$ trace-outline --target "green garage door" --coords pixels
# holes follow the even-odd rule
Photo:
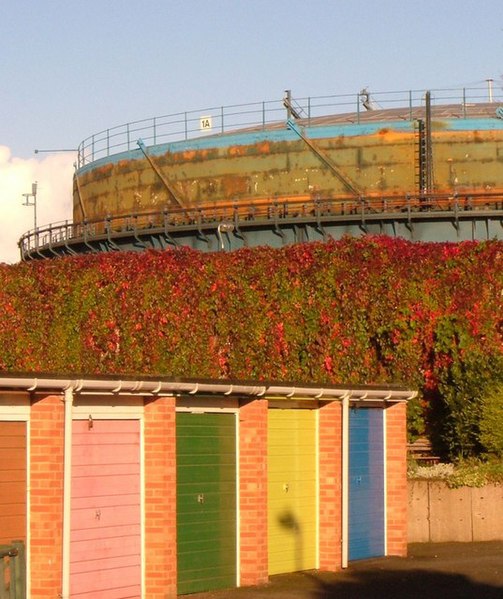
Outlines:
[[[177,413],[176,421],[177,431],[177,547],[178,569],[178,594],[185,594],[236,586],[237,543],[236,538],[236,418],[234,414],[205,414]]]

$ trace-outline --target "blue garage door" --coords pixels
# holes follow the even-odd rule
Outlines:
[[[384,455],[383,410],[374,408],[358,408],[350,410],[349,425],[349,560],[355,560],[381,556],[385,555],[384,530]]]

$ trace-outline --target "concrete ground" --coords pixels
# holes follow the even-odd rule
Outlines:
[[[405,558],[392,557],[353,562],[348,569],[337,573],[310,571],[272,576],[267,585],[193,594],[185,597],[194,599],[369,599],[503,599],[503,541],[498,542],[471,543],[413,544],[409,546],[409,556]]]

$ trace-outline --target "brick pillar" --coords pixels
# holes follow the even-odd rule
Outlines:
[[[386,410],[386,420],[387,490],[386,504],[387,512],[387,555],[407,556],[407,504],[408,500],[407,489],[407,478],[406,447],[407,443],[406,430],[406,401],[390,405]]]
[[[240,580],[242,586],[260,584],[268,581],[268,554],[267,463],[267,414],[268,402],[264,400],[254,400],[244,403],[240,408],[239,416],[240,490]]]
[[[157,398],[145,400],[144,423],[145,496],[145,597],[152,599],[176,599],[177,575],[176,512],[176,441],[175,398]]]
[[[30,545],[31,599],[56,599],[61,596],[62,583],[63,476],[64,466],[64,404],[61,396],[47,396],[34,401],[31,408],[30,423],[30,521]]]
[[[321,407],[319,411],[319,563],[320,570],[336,571],[341,569],[342,557],[342,547],[341,543],[342,535],[342,407],[340,402],[330,402]]]

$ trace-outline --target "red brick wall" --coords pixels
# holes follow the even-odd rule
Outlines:
[[[30,476],[31,494],[30,535],[31,599],[56,599],[61,591],[63,484],[64,407],[61,396],[47,396],[33,401],[30,426]],[[144,421],[145,493],[145,596],[151,599],[174,599],[176,595],[176,434],[174,397],[146,400]],[[239,411],[240,495],[240,578],[242,586],[260,584],[268,581],[267,498],[267,416],[268,402],[264,400],[243,401]],[[342,407],[340,402],[330,402],[319,409],[319,469],[320,569],[333,571],[341,568],[341,429]],[[406,414],[406,403],[398,403],[386,408],[387,452],[387,553],[391,555],[406,555],[407,543]]]
[[[400,402],[392,405],[386,409],[386,436],[387,472],[387,555],[405,556],[407,552],[407,477],[406,472],[407,468],[406,461],[406,402]]]
[[[319,551],[320,569],[334,571],[341,569],[342,553],[341,539],[342,535],[342,508],[341,504],[342,496],[342,407],[340,402],[331,402],[320,408],[319,414]]]
[[[176,443],[175,398],[160,398],[146,401],[144,414],[145,498],[145,596],[151,599],[170,599],[176,597],[177,574],[176,559],[177,552],[176,535]]]
[[[30,532],[31,536],[30,545],[31,599],[57,599],[61,594],[62,570],[62,541],[64,421],[64,404],[61,396],[47,396],[34,401],[31,410],[30,437],[30,483],[31,487]]]
[[[253,400],[242,405],[239,413],[240,493],[240,581],[242,586],[264,583],[268,581],[267,499],[267,414],[268,402],[264,400]]]

